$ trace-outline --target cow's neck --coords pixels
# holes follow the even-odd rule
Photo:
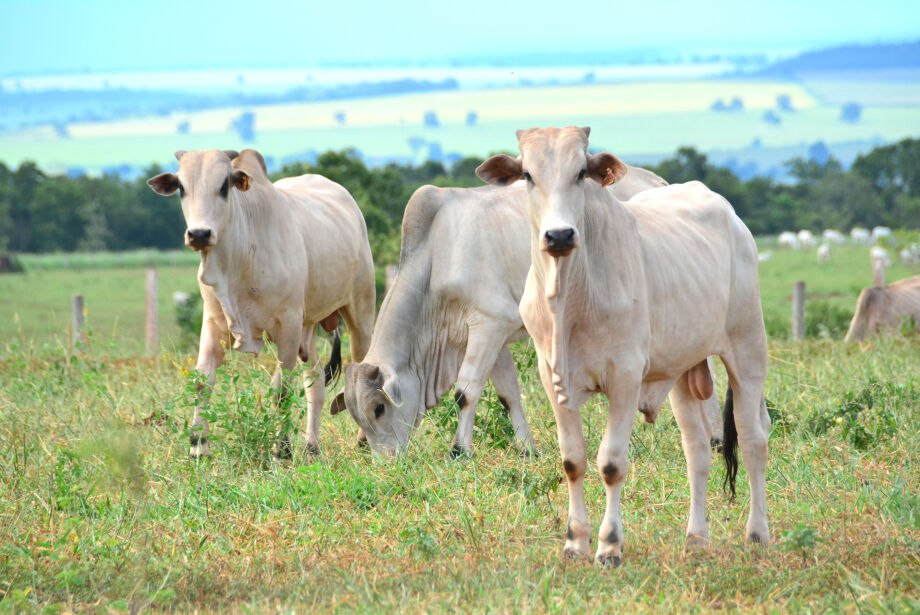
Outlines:
[[[417,254],[415,259],[408,259],[401,266],[393,285],[380,310],[371,345],[365,361],[377,365],[386,366],[398,374],[412,373],[417,379],[421,388],[419,398],[427,409],[432,407],[453,382],[459,365],[459,352],[450,342],[451,333],[456,324],[443,305],[430,294],[430,260]]]

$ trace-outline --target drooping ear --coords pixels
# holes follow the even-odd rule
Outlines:
[[[347,409],[346,407],[344,391],[340,391],[335,397],[332,402],[330,406],[330,412],[333,416]]]
[[[181,159],[183,155],[187,153],[187,151],[185,150],[177,150],[174,154],[175,157],[177,161]]]
[[[243,193],[249,189],[251,180],[250,176],[242,170],[235,170],[231,176],[231,181],[234,186]]]
[[[583,132],[586,138],[589,138],[591,130],[591,128],[587,126],[579,128],[583,131]]]
[[[523,174],[522,165],[520,160],[504,154],[498,154],[484,161],[475,171],[477,176],[487,183],[494,185],[505,186],[523,178]]]
[[[588,177],[596,181],[605,187],[610,185],[622,178],[628,170],[627,166],[614,155],[607,152],[602,152],[588,157],[587,172]]]
[[[391,405],[398,407],[402,405],[401,391],[394,375],[388,372],[387,372],[384,378],[384,381],[381,390]]]
[[[169,196],[175,193],[179,188],[179,181],[176,174],[165,172],[147,180],[147,184],[157,193],[164,196]]]
[[[231,161],[240,155],[236,150],[223,150],[223,153],[225,153]]]

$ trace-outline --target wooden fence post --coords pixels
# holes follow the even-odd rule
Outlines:
[[[72,346],[74,351],[82,351],[86,349],[86,339],[83,331],[84,323],[84,300],[82,294],[72,296]]]
[[[154,354],[158,351],[158,318],[157,287],[157,273],[156,269],[146,269],[146,324],[145,328],[147,353]]]
[[[804,281],[796,281],[794,285],[793,294],[792,319],[792,330],[793,338],[797,340],[804,340],[805,328],[805,307],[806,285]]]
[[[873,259],[872,263],[873,265],[873,275],[874,285],[877,289],[885,286],[884,277],[885,279],[885,264],[883,259]]]

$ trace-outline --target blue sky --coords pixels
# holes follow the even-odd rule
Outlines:
[[[183,68],[236,68],[316,65],[324,63],[393,60],[423,61],[441,58],[515,54],[647,49],[736,50],[809,49],[850,42],[866,43],[920,39],[920,3],[916,0],[731,0],[698,1],[678,0],[572,3],[549,0],[514,2],[470,0],[455,3],[411,0],[341,2],[284,0],[271,2],[160,0],[151,3],[93,0],[2,0],[4,20],[0,28],[0,75],[89,71]]]

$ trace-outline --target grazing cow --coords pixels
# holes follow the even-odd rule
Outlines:
[[[520,306],[523,320],[536,345],[541,380],[553,406],[569,494],[565,555],[589,557],[590,528],[584,497],[583,477],[588,466],[579,408],[591,395],[605,393],[610,403],[606,429],[596,458],[607,496],[595,562],[619,564],[624,540],[619,501],[628,466],[627,450],[637,408],[648,417],[655,417],[666,393],[673,388],[672,407],[681,433],[690,479],[691,501],[687,535],[692,544],[709,540],[705,502],[710,465],[709,430],[702,402],[713,387],[706,357],[720,354],[728,373],[732,397],[726,401],[724,452],[731,482],[737,469],[735,446],[740,443],[750,482],[751,506],[746,532],[750,541],[769,542],[765,477],[769,423],[763,396],[767,351],[758,282],[756,243],[726,200],[698,182],[647,190],[624,204],[603,187],[622,177],[626,166],[610,153],[587,154],[589,128],[519,130],[520,156],[495,155],[477,168],[477,174],[490,184],[505,185],[523,177],[526,181],[531,229],[531,265]]]
[[[768,250],[763,253],[759,253],[758,256],[758,261],[761,262],[768,261],[772,260],[773,254],[771,250]]]
[[[915,333],[920,322],[920,276],[914,276],[883,287],[868,287],[863,289],[858,297],[856,310],[845,338],[845,342],[858,342],[864,340],[868,335],[897,332],[906,320],[913,318]]]
[[[822,236],[823,240],[828,243],[841,244],[845,243],[845,236],[837,230],[831,229],[827,229],[823,231]]]
[[[871,234],[869,230],[861,227],[853,227],[850,232],[851,241],[856,244],[863,245],[869,245],[871,242]]]
[[[535,448],[521,403],[515,367],[507,344],[525,333],[518,308],[530,262],[526,190],[523,182],[507,187],[453,188],[421,187],[410,199],[403,218],[402,249],[397,277],[380,310],[370,348],[363,362],[345,368],[345,387],[330,407],[333,415],[347,408],[366,435],[373,450],[393,455],[407,443],[419,419],[456,382],[455,399],[461,411],[451,452],[456,456],[470,453],[476,406],[487,379],[491,378],[503,406],[509,410],[518,446],[528,454]],[[647,188],[668,185],[663,179],[644,169],[631,167],[623,179],[614,186],[614,193],[625,199]],[[717,396],[711,395],[706,407],[717,427],[714,440],[722,439]]]
[[[918,261],[917,255],[914,251],[909,248],[904,248],[899,251],[899,257],[902,265],[906,267],[910,267],[916,265]]]
[[[817,258],[819,263],[822,264],[829,263],[831,255],[830,247],[828,243],[822,243],[817,249]]]
[[[892,232],[889,227],[881,226],[877,226],[873,228],[871,235],[871,243],[878,243],[882,238],[886,238],[892,236]]]
[[[790,231],[786,231],[781,233],[780,233],[777,239],[777,244],[779,248],[793,249],[797,249],[799,246],[798,238],[796,234]]]
[[[340,314],[351,336],[352,360],[361,360],[368,346],[373,322],[375,298],[374,271],[365,223],[354,199],[339,185],[319,175],[306,175],[269,182],[263,157],[251,148],[240,153],[212,150],[177,152],[178,174],[163,173],[148,180],[148,184],[162,196],[179,192],[186,222],[185,243],[202,255],[198,276],[204,307],[197,371],[213,386],[215,372],[223,360],[225,342],[242,352],[259,353],[263,344],[263,333],[277,346],[278,362],[272,382],[279,404],[285,404],[290,392],[288,373],[296,367],[298,356],[309,365],[304,379],[308,409],[307,447],[311,452],[319,449],[319,423],[325,393],[316,348],[315,326],[321,322],[326,330],[335,330]],[[202,397],[197,407],[190,431],[192,457],[209,455],[208,424],[201,414]],[[280,432],[277,451],[279,457],[290,457],[289,434]]]
[[[811,248],[817,245],[816,239],[814,235],[811,231],[803,229],[799,231],[797,235],[798,243],[798,247],[803,249],[806,248]]]

